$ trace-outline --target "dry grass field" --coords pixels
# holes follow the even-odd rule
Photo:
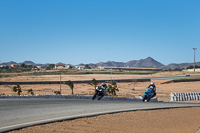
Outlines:
[[[175,83],[163,84],[161,83],[166,82],[166,80],[154,80],[153,82],[156,84],[157,88],[157,97],[159,101],[166,101],[166,102],[170,100],[170,93],[175,92],[200,92],[200,82],[183,82]],[[151,83],[148,82],[128,82],[124,83],[117,83],[119,90],[120,91],[116,94],[121,97],[126,97],[137,98],[144,93],[144,89]],[[54,91],[58,91],[60,90],[60,86],[59,84],[47,85],[42,84],[38,85],[21,85],[22,89],[22,95],[27,95],[27,90],[32,89],[35,94],[54,94]],[[60,75],[43,75],[39,76],[26,76],[8,77],[0,78],[0,81],[59,81],[60,79]],[[62,81],[75,80],[92,80],[94,77],[96,80],[100,80],[104,79],[107,80],[111,80],[111,75],[103,74],[90,74],[86,75],[62,75],[61,78]],[[162,73],[158,73],[150,75],[112,75],[112,79],[134,79],[141,78],[156,77],[163,76],[180,75],[184,75],[188,73],[182,72],[160,72]],[[93,95],[94,91],[94,87],[88,84],[74,84],[74,94],[83,95]],[[17,94],[13,92],[12,91],[12,87],[15,85],[0,85],[0,94]],[[61,90],[62,94],[71,94],[71,90],[67,85],[63,84],[61,84]]]
[[[45,132],[52,133],[56,132],[63,133],[81,133],[85,132],[89,133],[98,132],[112,132],[121,133],[125,132],[134,133],[146,132],[163,133],[195,133],[199,130],[200,126],[200,106],[195,108],[190,108],[168,109],[163,110],[141,111],[127,112],[114,114],[104,115],[88,118],[84,118],[62,122],[58,122],[49,124],[41,125],[30,127],[15,131],[11,131],[14,133],[32,133]],[[200,82],[181,82],[177,83],[161,84],[167,80],[153,80],[157,87],[157,97],[159,101],[163,101],[167,102],[170,101],[170,92],[200,92]],[[139,95],[143,95],[145,87],[149,86],[149,82],[131,82],[127,83],[117,83],[119,90],[117,93],[118,96],[129,97],[139,97]],[[24,76],[12,77],[0,78],[0,81],[60,81],[60,75],[46,75],[44,76]],[[54,94],[53,91],[60,91],[60,84],[57,85],[21,85],[22,89],[22,94],[27,94],[27,89],[33,89],[35,94]],[[131,79],[153,77],[165,76],[178,75],[183,75],[188,74],[183,72],[164,72],[151,75],[112,75],[112,79]],[[111,79],[111,75],[92,74],[90,75],[62,75],[62,81],[72,80],[91,80],[94,78],[98,80],[102,79],[109,80]],[[94,87],[88,84],[74,84],[74,93],[81,95],[92,95],[94,92]],[[11,85],[0,85],[0,94],[16,94],[10,90],[14,87]],[[67,85],[61,84],[62,94],[72,94],[70,89]]]

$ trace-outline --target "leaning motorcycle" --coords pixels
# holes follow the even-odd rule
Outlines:
[[[152,96],[152,92],[153,90],[147,87],[145,90],[143,98],[143,103],[145,101],[149,102],[151,100]]]
[[[96,97],[99,101],[104,95],[105,95],[107,91],[105,90],[100,86],[98,86],[97,88],[96,86],[95,93],[92,98],[93,101]]]

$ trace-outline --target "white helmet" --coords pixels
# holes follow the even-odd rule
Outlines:
[[[154,85],[154,82],[151,82],[150,85]]]

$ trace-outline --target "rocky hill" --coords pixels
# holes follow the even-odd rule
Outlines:
[[[165,66],[161,67],[161,69],[166,69],[167,70],[171,69],[172,70],[177,68],[178,69],[186,68],[190,66],[193,66],[195,64],[193,63],[182,63],[178,64],[174,63],[170,63],[172,64],[169,64]],[[200,66],[200,62],[196,62],[195,65]]]
[[[153,68],[160,68],[165,66],[161,63],[157,61],[150,57],[145,58],[147,59],[142,59],[137,61],[137,60],[130,61],[125,64],[125,68],[126,66],[133,67],[138,67]]]
[[[114,62],[116,61],[101,62],[96,64],[92,64],[98,66],[103,66],[107,67],[111,66],[116,67],[138,67],[153,68],[159,68],[164,66],[164,65],[150,57],[147,57],[149,58],[138,60],[133,60],[125,63],[123,62]]]
[[[93,63],[87,64],[91,67],[95,66],[99,66],[110,67],[110,66],[117,67],[136,67],[151,68],[155,68],[166,69],[166,70],[170,69],[172,70],[178,68],[178,69],[181,68],[187,68],[189,66],[193,65],[193,63],[184,63],[176,64],[174,63],[167,65],[166,66],[161,63],[150,57],[146,57],[148,58],[138,60],[134,60],[126,62],[121,62],[109,61],[105,62]],[[23,63],[27,65],[37,66],[41,66],[44,67],[50,65],[48,64],[35,64],[34,62],[30,61],[25,61],[21,63],[17,63],[12,61],[10,62],[1,63],[0,65],[5,65],[10,66],[12,64],[17,64],[19,65]],[[79,66],[85,66],[85,64],[81,63],[83,64],[79,64]],[[200,62],[197,62],[196,65],[200,66]],[[65,63],[60,63],[63,64]]]
[[[0,64],[1,65],[6,66],[10,66],[12,64],[18,64],[16,62],[12,61],[8,62],[5,62]]]

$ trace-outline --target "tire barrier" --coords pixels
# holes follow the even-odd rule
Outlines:
[[[62,82],[58,81],[35,81],[31,82],[0,82],[0,85],[14,85],[18,84],[21,85],[34,84],[32,85],[37,84],[65,84],[65,81],[60,81]],[[119,82],[149,82],[152,80],[150,79],[113,79],[114,81]],[[79,81],[71,81],[74,83],[89,83],[92,81],[90,80],[83,80]],[[110,82],[110,80],[96,80],[100,82],[104,82],[107,81],[105,82]]]
[[[171,101],[200,101],[200,92],[193,92],[191,93],[171,93]]]
[[[0,95],[0,99],[21,99],[36,98],[54,99],[58,98],[65,99],[91,99],[91,101],[93,96],[89,96],[77,95],[60,95],[50,94],[48,95],[19,95],[21,96],[17,95]],[[141,101],[143,100],[139,98],[135,98],[119,97],[115,97],[105,96],[100,100],[116,100],[131,101]],[[154,98],[150,101],[152,102],[156,102],[158,101],[157,98]]]

